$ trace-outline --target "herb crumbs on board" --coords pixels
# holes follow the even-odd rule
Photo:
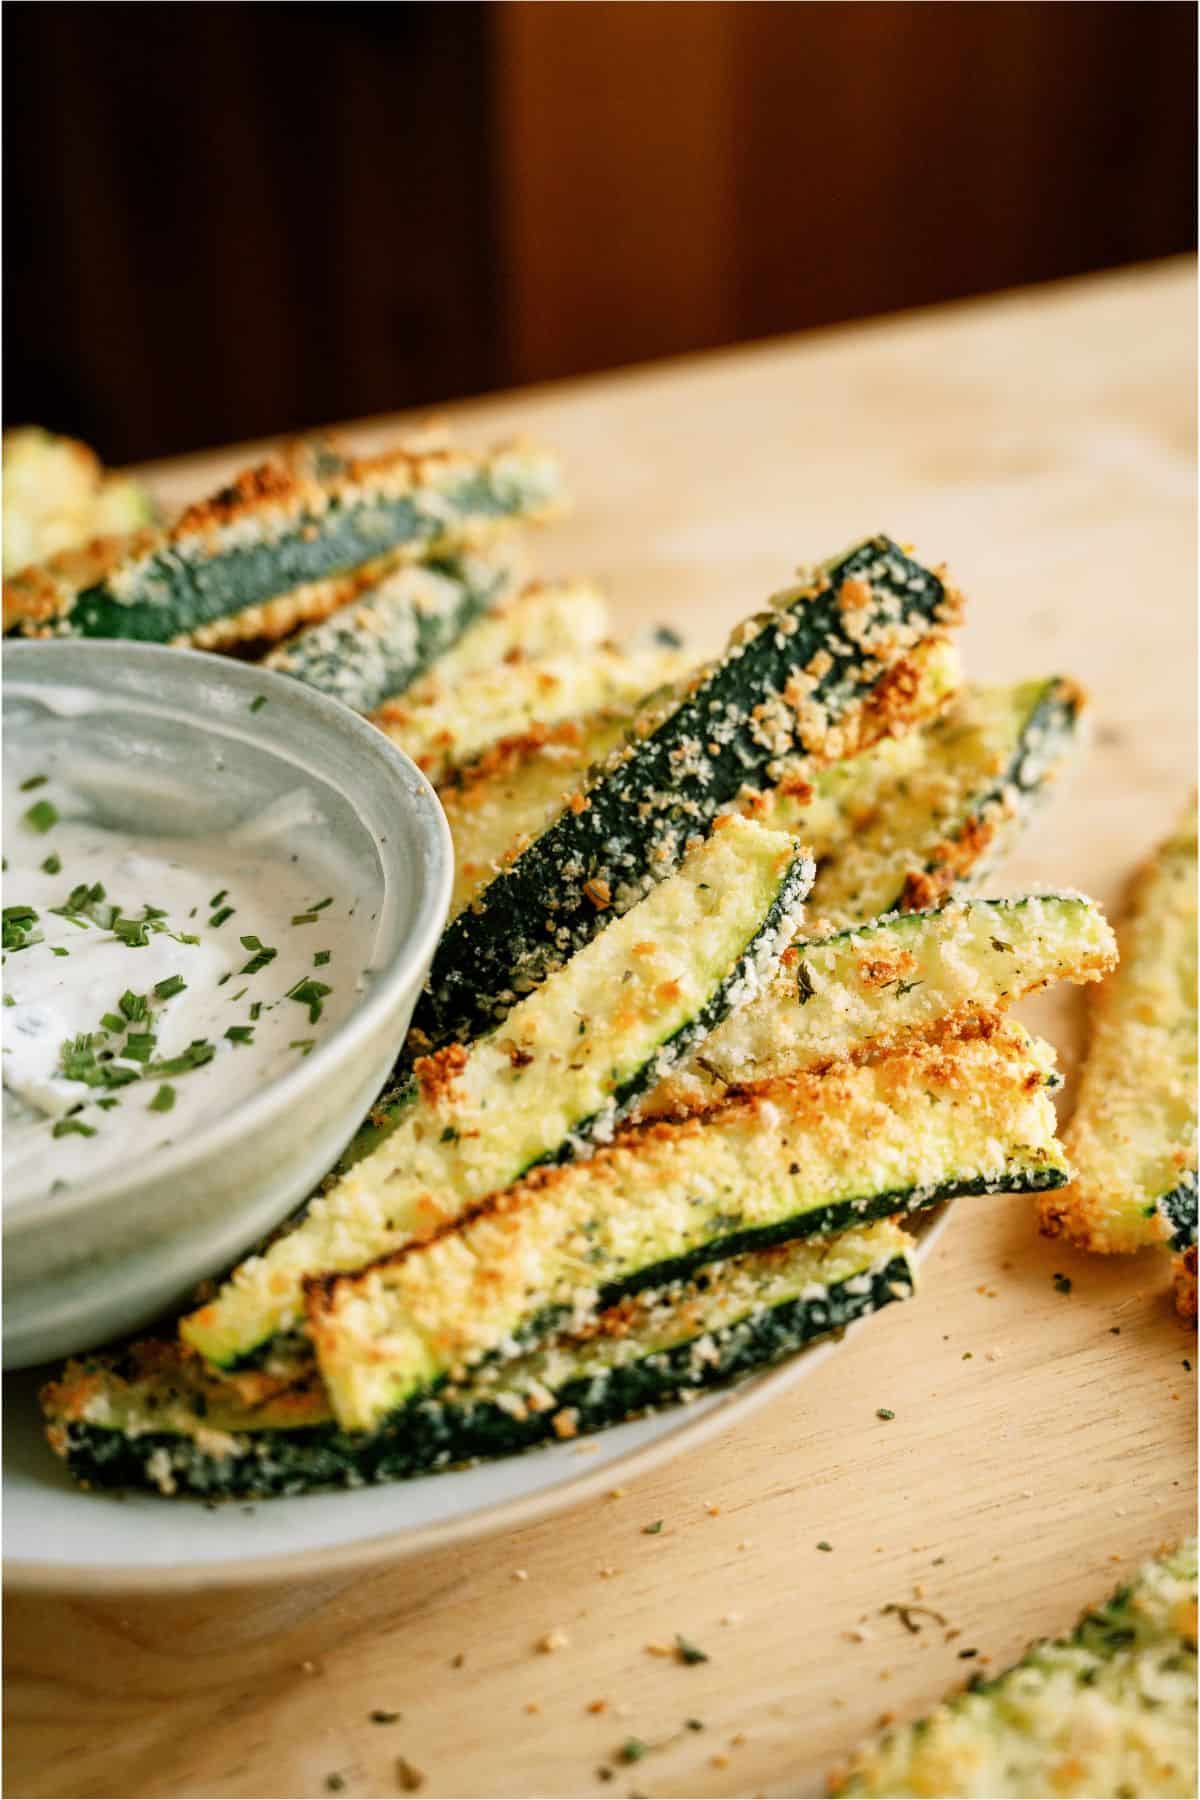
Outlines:
[[[890,1421],[894,1420],[896,1416],[894,1410],[884,1407],[876,1408],[876,1417],[883,1421]]]
[[[642,1527],[642,1533],[645,1535],[658,1535],[663,1529],[664,1523],[664,1519],[659,1519]]]
[[[675,1647],[677,1659],[682,1663],[690,1666],[709,1661],[709,1654],[680,1634],[675,1633]]]
[[[620,1747],[618,1754],[619,1760],[628,1764],[642,1760],[648,1753],[649,1746],[638,1738],[628,1738]]]
[[[833,1551],[833,1546],[829,1541],[821,1540],[816,1543],[816,1548],[820,1551],[828,1553]]]

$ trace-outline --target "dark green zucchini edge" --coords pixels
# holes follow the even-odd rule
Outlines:
[[[443,936],[414,1018],[414,1046],[434,1048],[490,1030],[515,1002],[680,863],[688,838],[705,831],[718,812],[745,791],[767,788],[782,751],[762,716],[795,676],[815,665],[822,671],[811,686],[810,701],[833,724],[880,679],[880,662],[849,635],[840,596],[847,581],[865,582],[872,596],[867,626],[929,623],[947,611],[948,593],[941,580],[881,535],[859,546],[825,572],[823,588],[766,617],[752,637],[741,636],[653,730],[613,755],[588,790],[585,808],[565,811],[453,921]],[[803,747],[793,736],[787,747],[795,753]]]
[[[476,1459],[506,1456],[558,1438],[556,1420],[565,1410],[573,1414],[572,1435],[592,1432],[764,1368],[913,1292],[913,1273],[907,1257],[899,1254],[882,1266],[826,1288],[820,1296],[799,1295],[708,1334],[705,1357],[694,1356],[695,1336],[621,1366],[563,1381],[544,1410],[517,1416],[492,1400],[426,1397],[413,1401],[377,1433],[347,1434],[331,1424],[240,1435],[235,1454],[213,1455],[186,1436],[148,1431],[128,1437],[114,1430],[76,1421],[65,1426],[65,1457],[73,1477],[96,1488],[162,1487],[166,1469],[175,1491],[203,1496],[286,1496],[331,1486],[354,1487],[430,1473]]]
[[[266,666],[291,676],[366,714],[406,689],[445,653],[510,585],[510,574],[504,566],[447,558],[428,562],[424,567],[458,591],[445,605],[426,607],[406,584],[404,570],[390,592],[388,580],[358,596],[352,604],[289,637],[265,658]],[[369,629],[362,628],[364,615],[369,615]]]
[[[1175,1188],[1157,1201],[1154,1208],[1165,1222],[1170,1233],[1169,1248],[1181,1252],[1197,1243],[1198,1182],[1197,1170],[1188,1170]]]
[[[169,540],[120,574],[121,588],[136,587],[123,598],[109,578],[78,593],[66,615],[53,622],[54,635],[169,641],[308,584],[345,574],[401,548],[435,546],[480,522],[518,517],[537,511],[557,498],[557,486],[544,459],[535,458],[521,476],[510,461],[501,478],[491,467],[480,467],[455,484],[438,490],[436,507],[418,490],[398,497],[367,489],[360,501],[336,494],[321,513],[299,512],[279,535],[206,553],[200,541],[183,552]]]
[[[780,1218],[770,1224],[739,1230],[734,1219],[729,1230],[711,1238],[693,1252],[674,1258],[652,1262],[622,1279],[600,1286],[597,1304],[605,1309],[640,1293],[692,1277],[701,1266],[803,1240],[829,1237],[883,1218],[915,1214],[954,1199],[989,1195],[1038,1193],[1062,1187],[1070,1177],[1063,1167],[1032,1163],[1021,1169],[1011,1166],[999,1179],[985,1176],[952,1177],[918,1188],[900,1188],[859,1198],[834,1201]],[[537,1340],[557,1324],[563,1313],[557,1310],[539,1313],[515,1334],[519,1340]]]

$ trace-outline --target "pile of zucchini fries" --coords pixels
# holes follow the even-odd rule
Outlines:
[[[324,444],[301,446],[188,511],[175,526],[23,571],[6,590],[6,625],[22,632],[150,637],[253,652],[369,715],[429,769],[445,801],[458,861],[452,913],[392,1081],[336,1168],[293,1221],[210,1290],[167,1336],[73,1362],[43,1392],[50,1441],[83,1482],[205,1494],[275,1494],[403,1476],[590,1430],[760,1368],[913,1292],[912,1241],[898,1220],[958,1196],[1055,1190],[1069,1174],[1054,1128],[1054,1053],[1007,1016],[1015,1000],[1052,980],[1096,981],[1115,963],[1114,938],[1093,902],[1069,893],[986,900],[973,895],[1073,748],[1084,702],[1073,682],[1049,676],[998,689],[963,686],[950,636],[962,603],[946,577],[881,535],[808,572],[738,626],[721,654],[695,668],[674,640],[625,651],[612,644],[603,599],[588,583],[521,584],[512,529],[562,502],[554,458],[524,446],[482,455],[414,445],[364,463]]]

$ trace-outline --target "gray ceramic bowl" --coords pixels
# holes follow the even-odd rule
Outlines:
[[[389,1075],[444,922],[452,883],[453,853],[445,817],[427,780],[383,735],[341,705],[286,677],[212,654],[116,641],[8,643],[4,651],[5,732],[37,732],[39,744],[63,734],[112,766],[136,761],[144,778],[148,760],[163,776],[160,817],[142,782],[137,817],[112,818],[114,824],[166,833],[220,832],[299,784],[315,799],[323,843],[351,864],[380,909],[371,972],[355,1008],[305,1059],[222,1117],[140,1167],[6,1209],[3,1223],[4,1365],[15,1368],[90,1347],[140,1327],[185,1297],[195,1281],[224,1269],[311,1191],[347,1143]],[[112,783],[107,784],[99,811],[113,811]],[[180,786],[188,793],[187,817],[180,817]]]

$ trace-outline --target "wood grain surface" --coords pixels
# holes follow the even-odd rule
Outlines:
[[[1165,1257],[1096,1261],[1039,1239],[1028,1200],[962,1201],[913,1305],[890,1311],[774,1407],[620,1491],[509,1535],[391,1569],[183,1598],[10,1595],[5,1626],[8,1795],[108,1796],[441,1795],[820,1795],[828,1768],[883,1717],[912,1715],[977,1667],[999,1668],[1037,1634],[1055,1630],[1193,1520],[1194,1345],[1170,1312]],[[524,430],[561,446],[577,497],[575,515],[541,537],[544,565],[608,580],[624,625],[669,618],[714,638],[806,559],[881,528],[950,563],[971,602],[964,649],[976,679],[1063,670],[1081,677],[1095,698],[1094,744],[1004,874],[1003,885],[1072,883],[1113,904],[1129,870],[1169,824],[1192,778],[1194,659],[1194,291],[1191,264],[1171,264],[454,408],[467,438]],[[153,470],[161,495],[184,500],[234,465],[232,452]],[[1025,1009],[1073,1061],[1082,1017],[1074,992]],[[943,1616],[911,1635],[887,1605],[916,1599]],[[652,1651],[679,1632],[709,1654],[693,1667]],[[374,421],[358,435],[383,443],[395,422]],[[619,1754],[631,1739],[648,1747],[634,1765]]]

